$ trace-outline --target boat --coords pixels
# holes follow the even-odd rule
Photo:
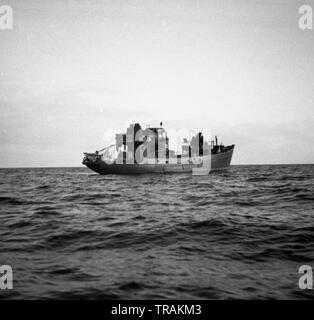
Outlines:
[[[206,142],[201,131],[195,134],[189,142],[186,138],[183,139],[180,152],[175,152],[169,148],[169,139],[166,132],[161,123],[159,127],[156,127],[143,129],[139,123],[135,123],[130,125],[125,133],[117,133],[115,138],[115,143],[93,153],[84,152],[83,164],[90,169],[102,175],[107,174],[149,174],[154,173],[158,174],[175,173],[191,173],[194,175],[205,175],[210,173],[210,172],[229,168],[231,161],[235,145],[234,144],[226,146],[219,144],[216,135],[214,141]]]

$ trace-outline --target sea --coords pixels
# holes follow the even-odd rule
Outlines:
[[[98,175],[86,168],[34,168],[0,169],[0,265],[10,265],[13,271],[13,290],[0,290],[0,299],[314,299],[314,290],[300,288],[299,281],[303,274],[298,271],[304,265],[314,268],[314,165],[254,165],[248,166],[232,166],[226,171],[214,172],[207,176],[194,176],[190,174],[140,175],[136,176]]]

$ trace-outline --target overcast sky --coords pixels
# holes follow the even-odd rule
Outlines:
[[[162,120],[166,128],[206,127],[219,136],[225,144],[237,144],[232,164],[314,163],[314,30],[300,30],[298,26],[298,7],[303,4],[314,4],[313,0],[228,0],[110,0],[67,0],[27,0],[23,1],[1,0],[0,4],[12,5],[14,15],[14,30],[0,30],[0,167],[29,166],[76,166],[81,164],[83,151],[94,151],[103,147],[108,140],[106,135],[110,130],[123,129],[132,121],[139,121],[145,124],[156,125]]]

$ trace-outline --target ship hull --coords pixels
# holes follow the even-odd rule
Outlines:
[[[97,161],[92,161],[84,163],[87,167],[96,172],[103,175],[108,174],[145,174],[156,173],[160,174],[181,173],[192,173],[193,169],[197,167],[194,163],[180,164],[139,164],[108,164],[104,161],[98,158]],[[234,148],[234,145],[231,149],[225,152],[214,154],[211,155],[211,171],[221,170],[229,167],[231,162],[232,157]]]

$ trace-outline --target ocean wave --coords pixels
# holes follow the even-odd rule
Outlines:
[[[118,299],[149,298],[172,299],[273,298],[313,298],[312,294],[300,291],[297,286],[299,265],[306,264],[313,265],[314,229],[313,216],[314,166],[235,166],[224,172],[215,172],[206,177],[195,177],[183,174],[162,176],[146,175],[138,177],[92,175],[86,168],[65,168],[1,170],[0,223],[1,262],[6,261],[16,268],[20,280],[16,284],[14,292],[6,298],[89,299]]]

